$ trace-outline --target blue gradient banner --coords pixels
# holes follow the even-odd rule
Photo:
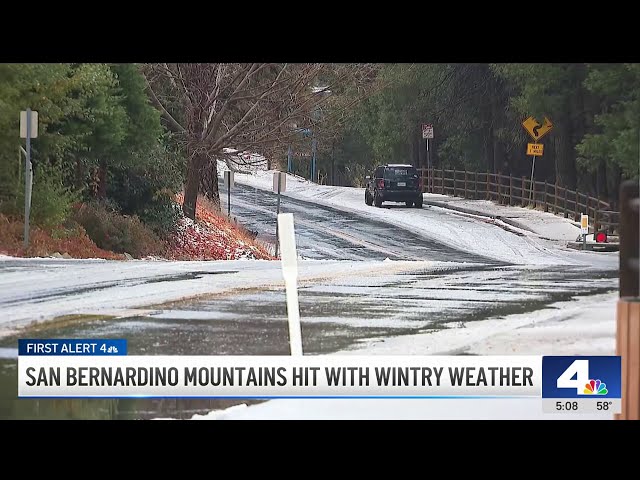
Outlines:
[[[94,356],[115,356],[127,355],[127,341],[124,339],[18,339],[19,346],[18,350],[19,356],[52,356],[71,355]]]

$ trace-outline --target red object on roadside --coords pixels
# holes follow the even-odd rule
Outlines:
[[[594,236],[596,244],[597,243],[606,243],[607,241],[607,234],[604,232],[596,232]]]

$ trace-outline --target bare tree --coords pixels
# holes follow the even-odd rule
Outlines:
[[[143,69],[152,101],[160,111],[168,128],[177,133],[184,147],[187,159],[187,173],[183,209],[186,216],[194,219],[198,191],[206,192],[219,207],[216,159],[226,159],[230,162],[237,162],[242,152],[256,152],[268,157],[283,150],[286,144],[296,138],[296,129],[313,127],[318,121],[317,113],[320,106],[334,96],[326,93],[349,84],[352,91],[362,93],[375,75],[375,66],[356,64],[283,64],[263,63],[241,64],[162,64],[146,64]]]

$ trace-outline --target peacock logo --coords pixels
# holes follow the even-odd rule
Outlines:
[[[585,386],[583,393],[587,395],[607,395],[608,391],[605,384],[599,380],[595,380],[591,379]]]

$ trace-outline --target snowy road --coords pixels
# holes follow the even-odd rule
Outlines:
[[[282,202],[291,204],[294,217],[301,216],[305,225],[316,224],[316,233],[301,240],[310,240],[311,249],[303,245],[303,251],[311,251],[312,259],[329,253],[343,259],[347,253],[337,252],[331,241],[321,243],[319,235],[345,234],[353,239],[353,230],[362,228],[357,235],[365,241],[371,241],[383,249],[393,248],[395,239],[407,240],[407,244],[399,242],[406,251],[420,255],[421,259],[436,261],[451,258],[455,261],[481,257],[484,262],[521,265],[581,265],[606,269],[617,269],[617,253],[595,255],[566,248],[566,239],[575,239],[580,230],[568,220],[548,213],[495,205],[495,210],[502,213],[520,210],[527,213],[525,224],[534,220],[535,230],[545,232],[544,236],[520,229],[491,217],[465,214],[453,210],[427,205],[423,209],[408,208],[401,204],[385,204],[380,208],[365,206],[363,188],[341,187],[318,185],[288,175],[286,191],[282,196]],[[275,232],[275,225],[263,226],[266,221],[275,222],[275,196],[272,192],[272,172],[258,171],[253,174],[236,174],[231,203],[232,215],[237,215],[234,206],[236,189],[239,202],[237,216],[243,221],[247,220],[254,225],[253,229],[272,236]],[[312,249],[327,246],[329,252],[314,253]],[[272,208],[265,211],[264,202],[272,202]],[[381,234],[377,235],[376,228],[381,228]],[[425,194],[425,200],[432,197]],[[255,215],[256,208],[261,212]]]
[[[311,201],[305,201],[281,195],[280,213],[294,213],[297,247],[302,258],[317,259],[361,260],[420,260],[494,263],[502,263],[493,259],[452,247],[437,240],[387,222],[365,217]],[[236,184],[232,189],[231,214],[249,229],[258,232],[258,239],[271,243],[275,243],[275,231],[277,204],[277,195],[272,192],[240,184]],[[443,221],[444,214],[424,208],[421,213],[432,218],[435,223]],[[398,205],[388,206],[396,211],[398,216],[413,213],[414,209]],[[227,212],[227,196],[226,189],[220,181],[221,200],[223,211]]]

